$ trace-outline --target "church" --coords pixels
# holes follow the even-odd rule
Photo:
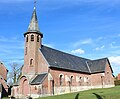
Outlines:
[[[12,91],[12,95],[17,98],[22,97],[27,97],[29,96],[35,98],[46,96],[56,95],[85,90],[96,88],[105,88],[112,87],[114,86],[114,82],[113,71],[109,61],[108,58],[104,58],[95,60],[92,60],[85,58],[80,57],[51,48],[43,45],[42,43],[43,35],[39,28],[38,23],[36,11],[36,7],[34,7],[34,10],[32,14],[31,20],[29,25],[28,30],[24,35],[25,40],[24,55],[24,65],[22,68],[22,75],[17,83],[13,85]]]

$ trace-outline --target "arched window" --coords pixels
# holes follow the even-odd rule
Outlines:
[[[73,82],[73,76],[71,76],[70,78],[71,86]]]
[[[33,59],[30,59],[30,66],[33,66]]]
[[[31,35],[31,41],[34,41],[34,35]]]
[[[81,87],[82,84],[82,77],[79,77],[79,83]]]
[[[41,41],[40,40],[39,35],[37,35],[37,42]]]
[[[82,77],[79,77],[80,80],[82,80]]]
[[[61,86],[63,82],[62,81],[62,76],[64,75],[60,75],[60,86]]]
[[[35,86],[35,90],[37,90],[37,86]]]
[[[89,77],[86,77],[86,82],[88,86],[89,84]]]
[[[28,42],[28,34],[26,37],[26,42]]]

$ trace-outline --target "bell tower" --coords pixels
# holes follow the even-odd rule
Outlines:
[[[28,29],[29,30],[25,33],[24,34],[25,41],[24,56],[24,66],[22,70],[24,76],[25,75],[31,75],[29,74],[33,75],[37,73],[38,63],[38,52],[40,47],[41,49],[43,35],[40,31],[38,24],[37,16],[36,11],[36,2],[35,0],[34,7],[34,8],[31,19]]]

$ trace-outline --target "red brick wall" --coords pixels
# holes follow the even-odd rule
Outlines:
[[[111,69],[109,63],[107,62],[105,70],[105,80],[104,78],[105,82],[105,85],[109,85],[114,84],[114,77],[113,77]]]
[[[120,80],[120,75],[119,73],[117,79]]]
[[[7,93],[8,91],[8,87],[7,83],[4,79],[0,79],[0,82],[3,86],[6,91]]]
[[[59,70],[52,69],[51,68],[50,73],[52,76],[55,82],[54,81],[55,86],[58,86],[59,88],[60,84],[60,76],[59,78],[60,74],[64,75],[64,77],[62,79],[62,86],[68,86],[69,84],[68,80],[67,82],[66,80],[66,76],[70,78],[72,75],[73,77],[72,82],[72,86],[76,86],[80,85],[80,83],[76,81],[76,75],[79,79],[81,76],[82,80],[81,78],[81,84],[82,86],[89,85],[90,85],[90,82],[91,81],[88,82],[89,79],[90,80],[90,79],[90,75],[88,74],[79,73],[66,71],[61,70],[57,69]],[[88,76],[88,79],[87,81],[87,78]],[[86,81],[83,80],[86,79]]]
[[[47,72],[48,68],[48,66],[47,62],[43,56],[39,49],[41,48],[41,43],[40,45],[41,41],[41,36],[40,38],[40,42],[37,42],[37,34],[32,33],[27,35],[28,37],[28,42],[25,42],[25,49],[24,53],[25,51],[24,60],[24,65],[22,69],[22,70],[23,75],[30,74],[34,74],[32,75],[39,73]],[[34,41],[31,41],[30,39],[31,35],[34,35]],[[30,65],[30,60],[33,59],[33,63],[34,64]],[[26,47],[27,49],[27,54],[26,51]]]
[[[38,42],[37,43],[37,38],[38,34],[33,33],[27,34],[25,37],[25,40],[27,36],[28,36],[28,42],[26,42],[26,40],[25,41],[25,47],[24,54],[25,52],[24,59],[24,64],[23,71],[22,69],[23,74],[27,74],[32,73],[33,74],[37,73],[38,67],[38,55],[39,51],[38,51],[41,46],[41,37],[40,36],[40,41]],[[31,41],[31,35],[34,35],[34,41]],[[31,58],[32,59],[33,60],[31,65],[30,63]]]
[[[46,78],[43,82],[42,84],[38,85],[30,85],[31,89],[30,87],[31,94],[35,94],[42,95],[40,94],[45,95],[43,94],[48,94],[48,78],[46,76]]]
[[[112,74],[112,71],[110,67],[110,64],[108,62],[106,63],[105,72],[101,73],[99,73],[91,74],[91,83],[93,86],[102,85],[104,87],[106,85],[114,85],[114,78]]]
[[[48,68],[49,66],[46,60],[41,52],[42,51],[39,51],[38,56],[38,62],[37,73],[40,73],[38,74],[48,72]]]
[[[55,82],[55,84],[54,82],[55,86],[59,87],[60,85],[60,74],[64,75],[64,77],[62,79],[62,86],[67,86],[70,84],[66,81],[66,77],[67,75],[70,79],[71,75],[72,77],[73,75],[72,86],[79,86],[77,85],[86,86],[95,86],[110,85],[114,85],[114,80],[111,69],[109,63],[106,64],[105,72],[103,73],[88,74],[82,73],[73,72],[67,71],[56,69],[50,69],[49,73],[51,74]],[[78,83],[77,78],[77,77],[82,78]]]
[[[5,68],[4,64],[0,62],[0,74],[6,81],[7,79],[7,73],[8,73],[6,68]]]
[[[97,73],[95,74],[91,74],[91,85],[94,86],[102,85],[102,82],[101,73]]]

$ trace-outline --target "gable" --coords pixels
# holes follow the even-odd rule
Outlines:
[[[108,58],[104,58],[102,59],[101,59],[90,61],[88,63],[91,73],[104,72],[105,70],[107,59]]]
[[[112,73],[113,73],[113,70],[108,59],[107,58],[106,68],[105,69],[107,73],[108,71]]]

